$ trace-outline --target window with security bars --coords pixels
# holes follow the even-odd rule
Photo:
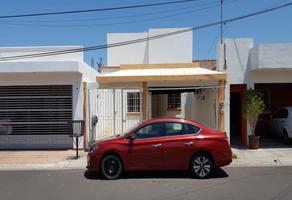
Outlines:
[[[169,93],[168,96],[168,109],[181,109],[181,94],[179,93]]]
[[[140,92],[128,92],[127,95],[127,112],[130,113],[135,113],[140,112]]]

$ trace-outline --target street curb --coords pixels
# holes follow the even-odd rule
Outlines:
[[[0,165],[0,171],[31,171],[52,170],[82,170],[80,169],[86,170],[86,161],[82,159],[83,160],[78,160],[78,164],[76,161],[72,161],[76,163],[71,163],[67,161],[62,161],[58,163],[48,164],[31,164],[19,165],[21,164],[15,165],[8,164],[6,165]],[[234,159],[232,163],[229,165],[224,167],[238,168],[243,167],[283,167],[292,166],[292,159],[286,159],[288,160],[282,159],[259,160],[255,159]]]

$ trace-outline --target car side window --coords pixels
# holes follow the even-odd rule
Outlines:
[[[166,134],[164,135],[169,136],[179,135],[183,134],[183,124],[181,123],[170,122],[166,122],[165,125],[165,132]]]
[[[272,118],[275,119],[281,118],[279,119],[284,118],[288,118],[288,110],[286,109],[281,109],[277,111]]]
[[[190,124],[185,124],[186,126],[184,130],[184,133],[182,134],[195,134],[199,132],[200,130],[201,129],[195,126]]]
[[[286,109],[282,109],[281,118],[288,118],[288,110]]]
[[[190,124],[182,123],[170,122],[166,122],[165,129],[166,136],[182,135],[189,134],[194,134],[198,132],[201,129],[197,127]]]
[[[137,139],[150,138],[159,137],[164,136],[164,124],[160,122],[158,123],[154,123],[146,125],[135,132],[135,136]]]
[[[279,118],[280,114],[280,110],[279,110],[271,117],[274,119],[275,119]]]

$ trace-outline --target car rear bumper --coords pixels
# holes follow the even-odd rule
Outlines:
[[[232,153],[231,149],[229,149],[225,151],[221,151],[218,156],[215,162],[215,166],[217,167],[220,167],[229,165],[232,161]]]
[[[221,160],[217,162],[216,167],[221,167],[229,165],[232,161],[232,158],[228,158],[228,159]]]

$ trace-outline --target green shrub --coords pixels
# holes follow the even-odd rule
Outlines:
[[[248,122],[250,130],[253,136],[254,134],[255,136],[255,130],[258,120],[259,115],[264,111],[265,107],[265,105],[263,99],[263,94],[260,92],[252,89],[248,89],[245,96],[245,102],[243,110]]]

